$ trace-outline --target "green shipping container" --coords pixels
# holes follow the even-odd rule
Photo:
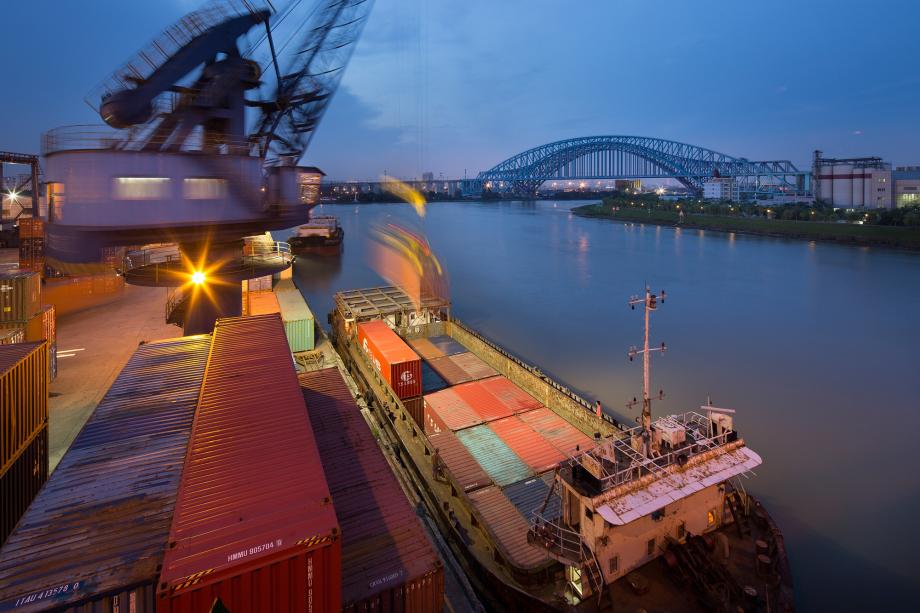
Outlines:
[[[498,436],[487,424],[483,424],[455,432],[455,436],[466,446],[470,453],[496,484],[500,486],[504,486],[529,477],[534,474],[528,467]]]
[[[315,320],[313,315],[300,292],[289,278],[277,281],[274,291],[279,304],[287,339],[293,353],[314,350],[314,332]]]

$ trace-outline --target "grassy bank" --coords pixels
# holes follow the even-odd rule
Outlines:
[[[846,244],[882,246],[905,249],[920,250],[920,227],[900,227],[782,220],[733,216],[685,214],[683,221],[679,223],[679,213],[675,211],[620,208],[616,211],[610,202],[579,206],[572,211],[577,215],[610,219],[619,221],[645,223],[758,235],[809,240],[830,241]]]

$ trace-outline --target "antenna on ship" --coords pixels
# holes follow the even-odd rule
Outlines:
[[[651,407],[650,384],[650,352],[659,351],[663,352],[667,349],[663,341],[659,347],[650,348],[649,341],[649,327],[650,313],[658,308],[659,302],[663,304],[666,294],[663,289],[658,296],[651,293],[650,288],[646,285],[644,298],[635,294],[627,301],[633,311],[638,303],[644,305],[644,344],[641,350],[635,346],[629,347],[628,358],[631,362],[638,355],[643,355],[644,382],[642,404],[642,414],[641,418],[643,443],[645,456],[649,457],[651,452]],[[631,408],[639,403],[635,397],[626,407]],[[662,399],[664,395],[663,391],[659,391],[658,399]]]

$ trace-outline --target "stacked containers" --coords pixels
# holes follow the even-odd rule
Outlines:
[[[545,406],[534,410],[519,414],[519,419],[527,424],[547,440],[562,453],[570,457],[581,451],[585,451],[594,447],[596,443],[594,439],[586,435]]]
[[[359,346],[369,355],[374,366],[398,397],[403,400],[421,396],[422,390],[421,359],[384,321],[376,320],[358,324],[357,330]]]
[[[457,437],[497,485],[504,486],[528,477],[534,473],[505,442],[486,424],[482,424],[456,432]]]
[[[305,405],[290,355],[284,348],[288,341],[279,315],[218,319],[200,395],[159,582],[157,611],[207,611],[218,597],[229,611],[336,611],[341,607],[341,546],[338,523]]]
[[[439,612],[444,608],[443,591],[443,567],[418,518],[405,496],[338,370],[331,368],[299,375],[300,384],[342,532],[342,607],[344,611],[390,611]]]
[[[281,279],[276,283],[274,291],[278,301],[286,335],[292,353],[314,350],[314,336],[315,319],[300,292],[293,283],[291,279]]]
[[[51,380],[55,380],[57,372],[56,313],[54,305],[44,305],[39,312],[32,317],[27,323],[25,329],[25,335],[26,341],[47,341],[48,345],[49,359],[49,369]]]
[[[17,326],[23,326],[41,309],[41,281],[38,273],[23,271],[0,273],[0,326],[4,327]]]
[[[38,218],[20,218],[19,223],[19,268],[40,273],[44,269],[45,247],[45,231],[43,219]]]
[[[464,492],[469,492],[492,484],[492,480],[464,445],[457,438],[455,434],[449,431],[441,431],[441,432],[429,435],[428,440],[435,449],[441,464]]]
[[[490,422],[488,426],[516,455],[536,473],[551,470],[567,457],[557,449],[546,439],[524,422],[517,415]]]
[[[210,344],[209,336],[196,336],[148,343],[138,348],[96,408],[0,552],[0,609],[28,613],[58,607],[82,611],[129,611],[147,613],[155,611],[156,585],[169,530],[183,463]]]
[[[47,478],[48,456],[47,452],[48,400],[48,355],[46,342],[0,345],[0,543],[4,542]]]
[[[496,371],[471,352],[465,352],[437,358],[428,361],[431,367],[435,371],[450,385],[456,385],[466,382],[473,381],[497,375]]]

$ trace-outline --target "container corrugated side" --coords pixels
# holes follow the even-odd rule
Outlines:
[[[0,454],[0,473],[6,472],[18,453],[37,431],[44,427],[48,420],[48,392],[49,378],[48,345],[44,342],[0,345]]]
[[[359,346],[371,357],[375,370],[377,370],[399,398],[410,398],[422,395],[422,382],[421,361],[417,354],[392,330],[382,320],[359,323],[357,327]]]
[[[14,272],[10,273],[0,273],[0,322],[27,322],[41,307],[41,287],[40,276],[35,272]]]
[[[424,428],[424,401],[423,397],[416,397],[418,398],[402,399],[401,401],[417,426]]]
[[[468,492],[492,485],[492,480],[464,445],[457,438],[455,434],[449,431],[444,431],[428,436],[429,442],[435,449],[444,467],[463,491]]]
[[[263,315],[267,314],[280,313],[280,306],[276,296],[273,292],[256,292],[254,293],[248,293],[245,298],[246,306],[245,315]]]
[[[395,478],[374,437],[337,369],[332,368],[298,375],[342,532],[342,606],[345,611],[396,611],[441,612],[444,606],[442,565],[419,520]]]
[[[435,433],[445,430],[455,431],[474,426],[482,423],[482,419],[472,407],[456,394],[451,387],[438,392],[424,396],[425,404],[425,421],[424,426],[426,434]]]
[[[429,337],[429,342],[443,355],[448,356],[466,352],[469,350],[460,343],[451,337],[446,335],[439,335],[437,336]]]
[[[489,532],[497,543],[497,551],[514,566],[524,569],[538,568],[549,563],[549,557],[527,542],[527,533],[529,529],[529,523],[497,486],[491,486],[467,494],[482,526]]]
[[[488,423],[459,431],[455,434],[497,485],[503,486],[531,476],[533,472],[495,432],[489,428]]]
[[[290,279],[281,279],[275,285],[274,292],[278,300],[287,338],[292,352],[299,352],[313,350],[315,345],[315,319],[303,296]]]
[[[550,496],[550,490],[554,476],[554,472],[550,471],[543,474],[517,482],[502,488],[502,492],[518,510],[526,520],[530,521],[536,512],[540,512],[545,519],[552,520],[558,519],[561,515],[561,498],[559,494],[560,489],[558,485]]]
[[[25,332],[24,328],[18,327],[7,327],[3,328],[0,328],[0,345],[4,345],[16,343],[21,343],[25,342]]]
[[[421,364],[422,380],[422,386],[423,394],[430,394],[441,390],[447,387],[447,383],[437,372],[433,370],[428,362],[423,360]]]
[[[473,381],[450,388],[478,413],[483,423],[511,416],[513,412],[511,407],[502,402],[482,386],[482,381]]]
[[[539,433],[564,454],[570,457],[581,451],[585,451],[594,447],[596,443],[594,439],[586,435],[547,407],[542,407],[529,411],[520,413],[518,417]]]
[[[85,610],[114,610],[116,601],[127,611],[126,604],[134,601],[137,613],[153,611],[155,587],[172,516],[179,479],[210,344],[208,335],[150,342],[138,348],[113,383],[0,551],[0,611],[26,601],[14,610],[24,613],[68,606]]]
[[[450,385],[456,385],[489,377],[499,374],[474,354],[466,352],[433,359],[428,361],[431,367]]]
[[[567,457],[555,447],[551,443],[516,416],[512,416],[491,422],[488,425],[515,454],[537,474],[554,468]]]
[[[512,413],[516,414],[539,408],[543,406],[539,401],[516,385],[504,376],[499,376],[480,380],[479,385],[508,407]]]
[[[200,394],[159,583],[158,611],[187,611],[218,596],[230,611],[307,609],[310,602],[323,610],[339,609],[341,579],[339,526],[280,317],[275,315],[219,319],[215,325],[207,367]],[[275,587],[266,581],[269,577],[278,582]]]
[[[0,524],[0,547],[4,543],[47,479],[48,473],[48,429],[47,424],[33,434],[32,438],[25,444],[6,471],[0,475]]]
[[[50,343],[54,343],[56,336],[56,332],[55,309],[53,305],[45,305],[26,323],[26,341],[34,342],[46,340]]]

